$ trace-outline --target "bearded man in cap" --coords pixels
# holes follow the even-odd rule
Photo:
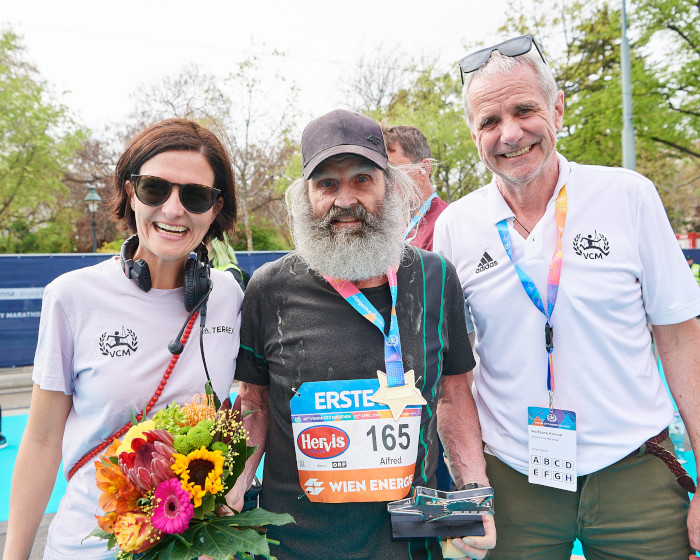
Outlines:
[[[452,265],[436,254],[414,249],[401,239],[411,215],[414,185],[407,175],[389,164],[380,125],[366,116],[338,109],[309,123],[302,136],[303,178],[292,183],[287,192],[287,205],[296,251],[257,270],[249,284],[242,314],[241,347],[236,373],[243,411],[255,411],[243,420],[251,441],[259,446],[228,501],[237,507],[264,451],[266,455],[260,505],[270,511],[291,513],[297,523],[269,529],[268,536],[281,542],[273,551],[280,560],[313,558],[364,559],[441,558],[439,539],[393,540],[386,503],[407,497],[413,485],[434,488],[438,427],[448,452],[458,487],[474,483],[488,486],[476,410],[466,379],[475,364],[466,334],[459,281]],[[484,515],[485,535],[453,540],[460,557],[483,558],[495,544],[493,517]]]

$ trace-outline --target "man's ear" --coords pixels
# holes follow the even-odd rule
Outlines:
[[[561,131],[563,127],[563,119],[565,106],[564,99],[564,94],[562,90],[559,90],[556,95],[556,99],[554,109],[554,118],[555,126],[557,131]]]

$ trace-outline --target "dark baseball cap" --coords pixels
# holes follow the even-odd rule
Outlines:
[[[354,154],[367,158],[382,170],[386,170],[388,161],[385,142],[380,125],[371,118],[361,114],[346,110],[339,109],[330,112],[310,122],[303,131],[301,143],[303,171],[303,179],[308,179],[316,168],[324,161],[330,157],[341,154]]]

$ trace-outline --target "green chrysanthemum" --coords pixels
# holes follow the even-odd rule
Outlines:
[[[212,441],[212,436],[209,430],[206,426],[201,425],[201,421],[198,425],[190,429],[187,434],[188,442],[193,449],[200,449],[202,446],[207,447]]]
[[[188,425],[188,420],[187,416],[176,402],[174,402],[167,407],[158,411],[153,417],[153,420],[158,428],[164,429],[175,435],[179,434],[182,426]]]
[[[202,427],[211,432],[215,424],[215,423],[214,419],[205,419],[198,422],[197,427]]]
[[[184,435],[179,435],[174,438],[173,446],[176,451],[181,454],[186,455],[193,450],[187,435],[183,434]]]
[[[221,451],[225,456],[228,452],[228,447],[225,443],[218,441],[217,442],[213,442],[211,445],[211,450],[214,451]]]

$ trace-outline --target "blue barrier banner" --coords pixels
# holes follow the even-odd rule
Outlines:
[[[693,258],[694,262],[696,262],[700,263],[700,249],[688,249],[684,248],[682,250],[685,256]]]
[[[44,287],[54,279],[65,272],[96,264],[114,256],[109,254],[42,254],[0,255],[0,368],[32,365],[37,341],[42,298]],[[278,259],[288,253],[284,251],[260,251],[236,253],[240,267],[247,271],[251,276],[255,270],[267,262]]]

